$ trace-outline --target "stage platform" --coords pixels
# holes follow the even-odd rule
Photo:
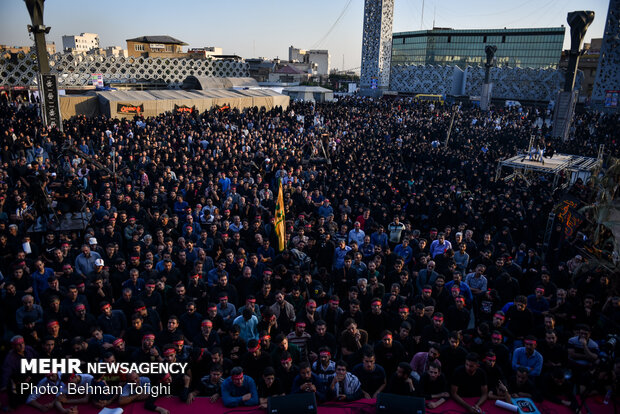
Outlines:
[[[534,174],[549,174],[553,175],[554,187],[557,186],[561,173],[566,174],[568,179],[565,184],[573,184],[579,177],[584,181],[596,170],[602,166],[602,152],[598,158],[594,158],[576,155],[562,154],[555,154],[550,158],[543,158],[542,162],[536,159],[530,159],[530,155],[522,154],[499,161],[496,172],[496,180],[499,180],[506,169],[510,169],[510,174],[502,178],[506,181],[516,178],[520,178],[524,180],[529,184],[529,178]]]
[[[267,411],[256,406],[250,407],[225,408],[222,404],[220,399],[212,404],[207,397],[198,397],[190,405],[182,403],[177,397],[163,397],[156,400],[156,405],[165,408],[172,414],[180,413],[239,414],[263,414]],[[363,399],[352,402],[329,402],[318,406],[318,414],[376,414],[376,401],[372,399]],[[546,401],[535,405],[539,413],[560,414],[570,414],[575,412],[568,407]],[[586,401],[591,414],[611,414],[614,409],[613,402],[608,405],[604,405],[599,398],[591,398]],[[445,403],[434,409],[426,409],[427,413],[437,414],[446,413],[466,413],[466,410],[450,399]],[[137,402],[123,406],[123,414],[149,414],[153,413],[144,408],[144,403]],[[493,401],[487,400],[481,408],[485,414],[506,414],[510,412],[493,405]],[[98,414],[102,410],[90,404],[73,405],[69,403],[65,407],[79,407],[79,414]],[[40,414],[40,411],[30,406],[21,406],[14,412],[22,414]],[[43,403],[53,400],[44,395],[39,402]],[[476,402],[477,398],[466,398],[465,400],[471,404]],[[118,404],[113,404],[110,408],[118,407]],[[57,412],[55,409],[48,412]]]

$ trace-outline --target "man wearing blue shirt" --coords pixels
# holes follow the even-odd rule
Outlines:
[[[403,258],[404,262],[406,266],[411,262],[413,255],[413,250],[409,245],[409,240],[408,238],[404,238],[401,244],[397,245],[394,250],[394,253],[402,258]]]
[[[240,406],[254,406],[259,404],[259,401],[257,389],[255,382],[251,377],[245,376],[241,367],[234,367],[231,371],[231,376],[224,381],[221,387],[222,393],[222,398],[224,406],[230,408]]]
[[[54,270],[45,266],[41,259],[34,262],[35,270],[32,274],[33,282],[33,291],[36,302],[40,304],[40,294],[44,292],[48,287],[48,281],[50,277],[54,276]]]
[[[516,348],[513,353],[512,366],[515,371],[519,368],[522,367],[526,369],[530,375],[535,377],[540,375],[543,364],[543,357],[539,352],[535,350],[537,344],[534,336],[530,335],[525,338],[523,347]]]
[[[371,238],[370,240],[373,245],[377,246],[381,246],[381,248],[385,250],[387,248],[388,244],[388,237],[384,230],[384,226],[379,226],[376,232],[372,233]]]
[[[438,238],[431,243],[430,248],[430,252],[433,259],[437,256],[444,253],[447,250],[452,248],[451,243],[445,239],[445,233],[439,233]]]

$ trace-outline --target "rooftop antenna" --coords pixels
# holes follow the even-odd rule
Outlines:
[[[423,30],[423,22],[424,12],[424,8],[425,0],[422,0],[422,7],[421,20],[421,24],[420,29]]]
[[[434,30],[435,26],[435,22],[436,8],[436,4],[435,2],[434,8],[433,23],[432,27]]]

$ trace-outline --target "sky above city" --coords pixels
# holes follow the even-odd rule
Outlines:
[[[62,35],[75,35],[85,32],[98,33],[102,47],[119,46],[126,48],[126,39],[147,35],[168,35],[188,43],[190,47],[221,46],[224,54],[235,54],[246,58],[259,57],[288,59],[288,46],[304,49],[327,49],[331,54],[331,68],[346,69],[360,69],[364,0],[315,0],[310,2],[294,0],[233,0],[216,2],[211,0],[153,0],[138,2],[122,0],[46,0],[43,22],[52,29],[46,40],[55,42],[58,51],[62,48]],[[586,43],[592,38],[602,37],[609,0],[602,0],[395,0],[393,32],[426,30],[436,27],[460,29],[522,28],[567,26],[564,48],[570,48],[570,38],[566,17],[568,12],[578,10],[594,10],[596,16],[586,35]],[[30,21],[24,0],[0,0],[0,44],[23,46],[33,44],[25,27]]]

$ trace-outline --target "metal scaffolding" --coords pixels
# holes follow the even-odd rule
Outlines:
[[[601,145],[597,158],[586,157],[577,155],[557,154],[550,158],[536,159],[531,159],[530,154],[522,154],[499,161],[496,170],[496,181],[500,179],[507,169],[509,174],[502,178],[505,181],[518,178],[523,179],[529,186],[531,178],[542,175],[553,175],[553,188],[557,187],[561,176],[567,177],[563,186],[573,184],[579,177],[584,181],[602,166],[604,150]]]

